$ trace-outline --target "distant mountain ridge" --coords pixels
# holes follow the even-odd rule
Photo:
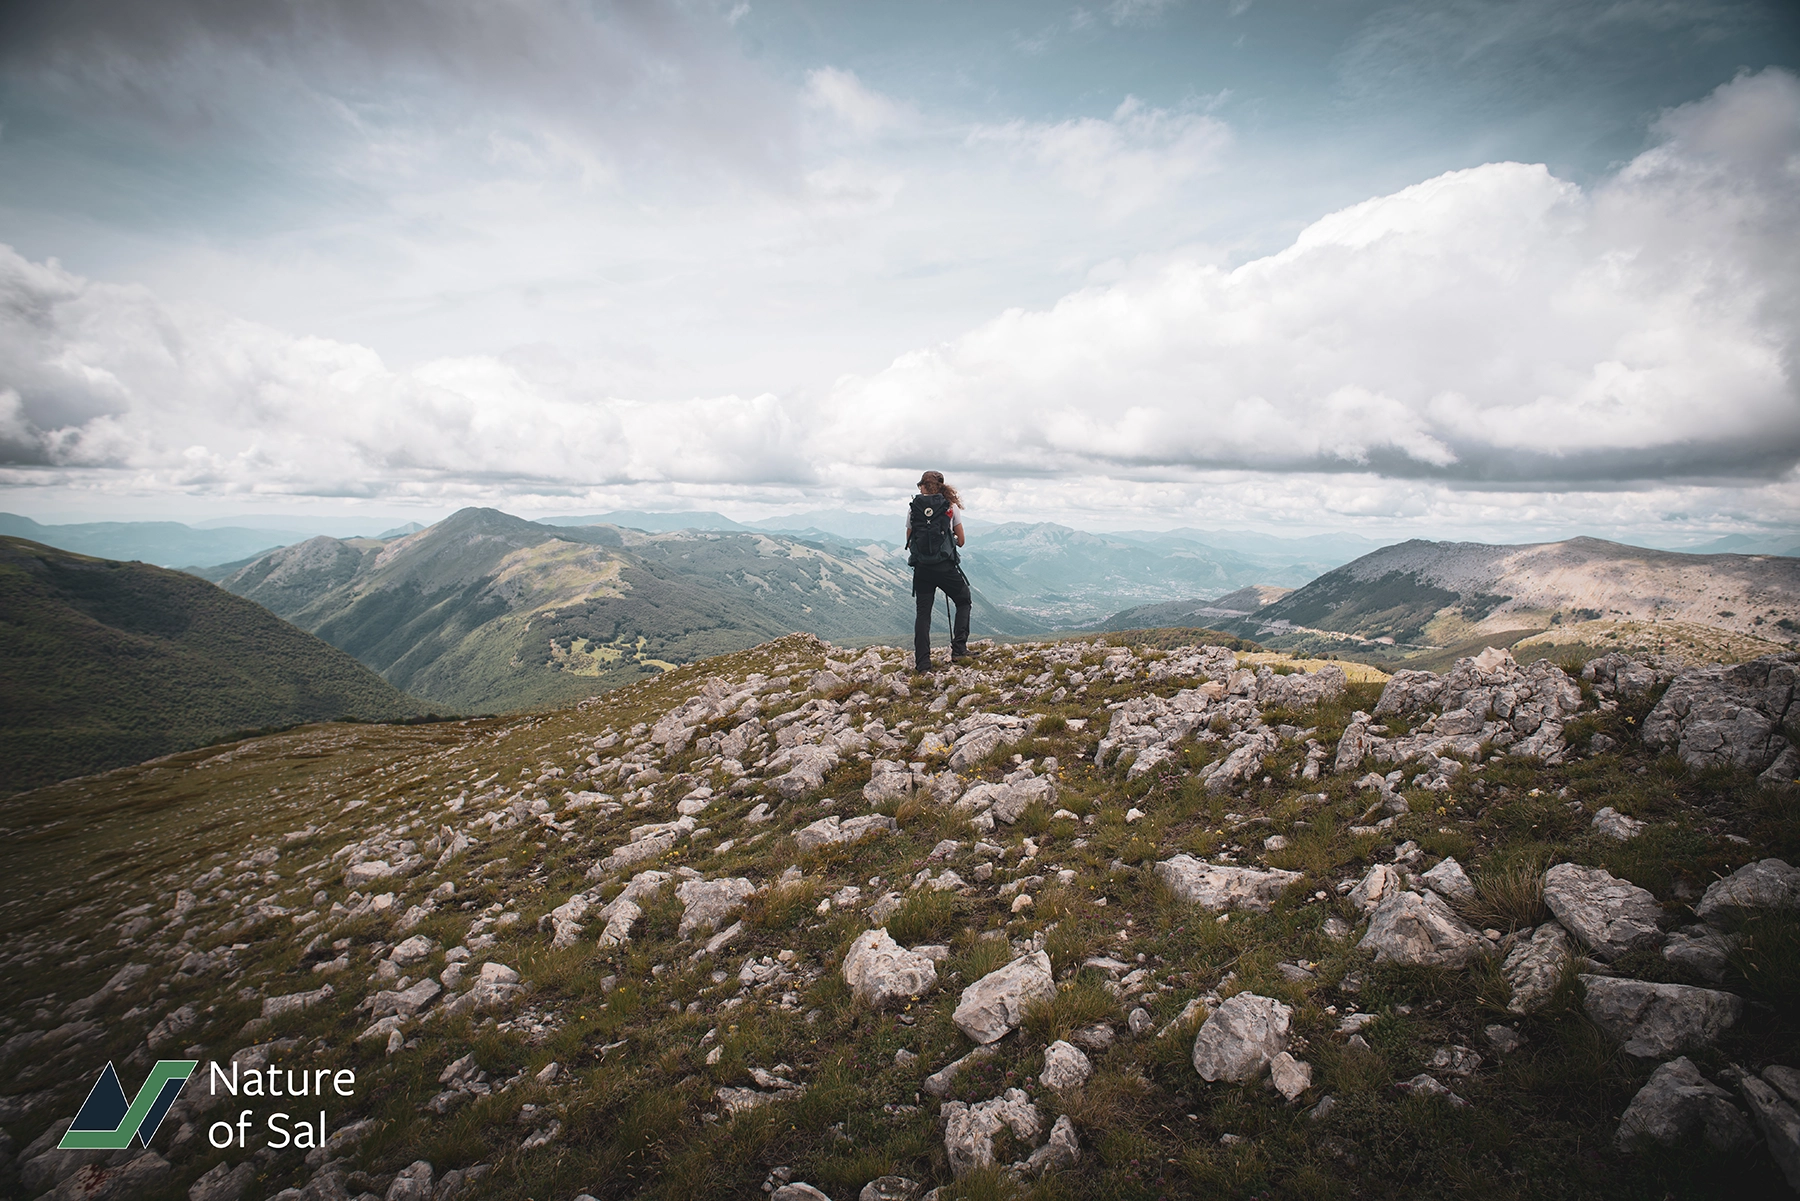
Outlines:
[[[1451,647],[1473,639],[1587,623],[1689,624],[1752,639],[1790,643],[1800,628],[1800,560],[1777,556],[1707,555],[1651,550],[1589,538],[1511,546],[1415,540],[1383,548],[1325,574],[1286,597],[1221,627],[1239,635],[1277,644],[1315,630],[1404,645]]]
[[[461,710],[507,710],[567,703],[678,663],[746,647],[798,630],[837,640],[901,639],[911,628],[910,573],[897,551],[824,544],[754,531],[647,533],[608,525],[552,526],[487,509],[466,509],[424,531],[385,542],[320,538],[268,553],[222,577],[222,587],[260,603],[341,648],[415,695]],[[977,633],[1021,636],[1038,628],[976,596]]]
[[[202,746],[246,730],[349,717],[385,721],[423,714],[427,706],[397,690],[355,659],[250,602],[190,575],[141,563],[123,563],[84,556],[17,538],[0,539],[0,745],[0,789],[15,790],[137,762],[162,754]]]

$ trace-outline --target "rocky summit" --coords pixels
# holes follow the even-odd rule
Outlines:
[[[1491,648],[1433,674],[1202,647],[1093,640],[978,646],[976,657],[917,676],[900,648],[843,649],[796,634],[542,714],[407,726],[312,725],[23,793],[0,804],[5,847],[0,1190],[29,1198],[335,1201],[757,1197],[882,1201],[992,1197],[1781,1196],[1800,1185],[1800,822],[1793,740],[1799,655],[1721,667],[1628,658],[1522,662]],[[124,1151],[59,1147],[110,1061],[128,1098],[162,1059],[195,1066],[160,1125]]]

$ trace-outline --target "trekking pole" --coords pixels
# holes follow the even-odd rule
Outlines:
[[[951,643],[952,649],[952,656],[954,659],[954,629],[951,614],[951,601],[949,596],[946,592],[944,595],[944,601],[946,608],[946,613],[947,635]]]

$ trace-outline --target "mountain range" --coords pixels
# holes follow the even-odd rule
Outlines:
[[[355,659],[255,605],[188,574],[139,563],[123,563],[83,556],[17,538],[0,536],[0,760],[6,764],[0,790],[11,791],[205,745],[244,731],[347,717],[384,721],[421,715],[428,707],[397,690]]]
[[[1214,622],[1221,629],[1289,650],[1350,643],[1375,654],[1448,653],[1469,645],[1524,642],[1602,646],[1621,642],[1674,654],[1700,637],[1705,654],[1743,657],[1779,649],[1800,635],[1800,559],[1785,556],[1705,555],[1651,550],[1590,538],[1511,546],[1413,540],[1370,553],[1240,617]]]
[[[317,538],[207,573],[229,591],[247,597],[362,660],[397,686],[437,704],[465,711],[513,710],[577,700],[674,664],[747,647],[798,629],[841,641],[903,638],[911,629],[910,574],[900,553],[875,544],[861,549],[759,532],[643,532],[609,525],[550,526],[487,509],[466,509],[422,532],[391,540]],[[976,595],[974,624],[978,634],[1017,636],[1037,627]]]

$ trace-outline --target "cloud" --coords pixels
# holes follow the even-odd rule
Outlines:
[[[756,72],[737,51],[731,27],[744,14],[724,6],[657,0],[523,0],[499,5],[476,0],[307,0],[161,0],[150,6],[128,0],[29,0],[0,7],[0,69],[14,106],[33,106],[84,127],[199,155],[265,156],[285,163],[311,155],[315,172],[408,173],[433,154],[464,163],[494,133],[618,168],[664,163],[772,182],[794,179],[798,111],[789,92]]]
[[[808,105],[829,114],[841,127],[857,137],[866,139],[913,127],[918,122],[917,114],[909,107],[866,86],[852,71],[834,67],[824,67],[807,72],[805,94]]]
[[[14,383],[0,396],[0,465],[11,483],[127,478],[147,489],[354,496],[455,494],[466,489],[564,491],[637,482],[804,481],[808,476],[798,421],[777,398],[728,396],[659,403],[613,400],[592,380],[486,356],[440,359],[397,371],[366,347],[321,338],[299,337],[193,308],[166,305],[143,289],[90,282],[52,263],[33,263],[0,246],[0,375]]]
[[[1534,165],[1499,163],[1450,173],[1324,217],[1280,253],[1230,269],[1188,258],[1112,286],[1076,292],[1045,311],[1011,311],[949,343],[908,353],[878,375],[839,384],[834,451],[873,465],[932,458],[994,473],[1070,473],[1128,468],[1245,468],[1277,472],[1342,471],[1502,485],[1643,480],[1778,478],[1800,461],[1800,397],[1794,362],[1800,330],[1800,80],[1776,70],[1742,77],[1659,121],[1660,143],[1589,192]],[[920,412],[957,415],[950,454]]]
[[[527,353],[438,357],[400,367],[352,341],[298,336],[0,250],[0,484],[193,493],[464,499],[564,508],[566,497],[692,497],[816,506],[827,496],[865,507],[904,491],[923,463],[956,473],[986,513],[1088,511],[1122,523],[1149,507],[1177,521],[1375,524],[1395,521],[1551,531],[1560,520],[1647,528],[1669,513],[1732,513],[1789,522],[1800,503],[1800,236],[1800,79],[1774,70],[1744,76],[1658,119],[1652,148],[1585,189],[1537,165],[1501,162],[1439,176],[1319,218],[1280,252],[1232,267],[1200,254],[1176,254],[1040,309],[1010,309],[944,342],[912,349],[883,370],[785,394],[659,395],[656,370]],[[816,183],[875,206],[882,190],[850,173]]]
[[[1228,125],[1206,114],[1151,107],[1128,95],[1109,118],[1079,118],[1056,123],[1013,122],[979,127],[968,136],[972,146],[995,145],[1047,168],[1061,185],[1096,200],[1109,217],[1123,216],[1166,199],[1195,178],[1215,169],[1232,138]]]

